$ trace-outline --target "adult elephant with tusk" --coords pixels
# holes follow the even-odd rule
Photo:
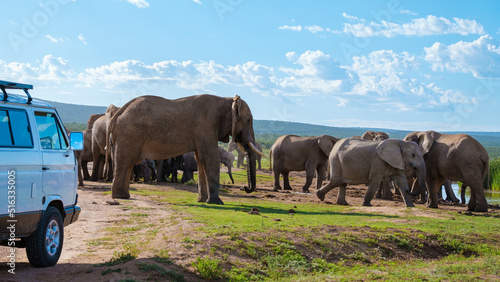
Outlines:
[[[228,142],[230,136],[243,147],[253,165],[248,166],[248,184],[249,188],[245,188],[247,192],[255,191],[256,187],[255,157],[257,153],[252,149],[252,145],[255,141],[252,114],[248,104],[238,96],[227,98],[205,94],[172,100],[154,96],[141,96],[130,101],[126,104],[114,115],[109,124],[107,134],[113,158],[114,172],[114,180],[112,186],[112,198],[130,198],[129,189],[129,179],[133,166],[138,163],[144,158],[153,159],[168,159],[189,152],[194,151],[198,164],[199,178],[198,182],[199,202],[204,202],[216,204],[224,204],[219,196],[220,178],[220,159],[217,141]]]
[[[338,141],[331,151],[329,159],[331,178],[327,184],[317,190],[317,195],[319,199],[323,201],[326,193],[336,187],[339,187],[337,200],[337,204],[344,205],[348,204],[345,199],[347,184],[368,184],[369,186],[364,198],[363,206],[371,206],[371,201],[382,180],[386,177],[400,188],[403,196],[404,201],[407,207],[414,207],[410,197],[418,194],[425,189],[425,181],[426,171],[423,156],[416,143],[393,139],[389,139],[382,141],[369,141],[356,138],[349,138]],[[419,190],[414,193],[410,194],[409,186],[407,180],[408,175],[416,175],[420,182]]]

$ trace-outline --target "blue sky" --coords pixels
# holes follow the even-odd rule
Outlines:
[[[5,0],[0,2],[2,14],[0,21],[0,79],[34,84],[33,97],[68,103],[105,106],[111,104],[121,106],[134,97],[151,94],[171,99],[203,93],[229,97],[238,94],[250,105],[255,119],[281,120],[342,127],[369,127],[414,130],[461,131],[500,131],[498,116],[500,108],[500,1],[321,1],[189,0],[164,1],[156,0],[53,0],[21,1]]]

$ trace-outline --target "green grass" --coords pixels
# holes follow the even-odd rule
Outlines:
[[[487,215],[469,216],[464,213],[454,213],[418,207],[405,210],[402,216],[356,211],[352,207],[311,203],[296,203],[295,213],[292,217],[288,212],[293,204],[262,200],[244,192],[233,198],[234,192],[220,191],[225,205],[211,205],[196,202],[197,190],[188,191],[152,186],[145,189],[131,189],[131,193],[154,197],[170,204],[169,208],[180,211],[193,221],[202,223],[203,227],[195,229],[197,233],[180,239],[186,246],[195,244],[200,247],[188,250],[202,254],[192,265],[202,278],[236,281],[287,280],[301,281],[350,280],[375,280],[379,279],[398,280],[472,280],[483,275],[491,275],[493,281],[499,276],[497,265],[500,259],[500,224],[496,218]],[[206,237],[222,240],[218,247],[203,246],[204,240],[193,239]],[[251,260],[255,263],[244,263],[227,260],[228,253]],[[419,255],[434,250],[441,252],[429,260],[418,259]],[[413,259],[401,261],[397,257],[400,252],[415,255]],[[247,214],[254,207],[258,207],[260,215]],[[425,210],[425,214],[434,214],[434,217],[418,216],[420,210]],[[347,230],[333,235],[327,231],[338,229]],[[487,268],[488,263],[494,264]]]
[[[494,190],[500,190],[500,157],[493,159],[490,160],[490,171],[491,185],[491,189]]]

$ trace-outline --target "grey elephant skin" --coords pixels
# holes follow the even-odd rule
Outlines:
[[[394,182],[400,189],[402,193],[404,201],[407,207],[413,207],[409,191],[409,186],[407,180],[407,175],[412,174],[418,175],[418,180],[425,181],[425,163],[422,155],[416,143],[393,139],[389,139],[382,141],[368,141],[357,138],[349,138],[338,141],[331,151],[329,159],[331,178],[328,183],[319,189],[316,193],[319,199],[323,201],[326,193],[336,187],[339,187],[339,193],[337,199],[337,204],[344,205],[348,204],[345,198],[347,184],[368,184],[368,188],[364,198],[363,206],[371,206],[371,201],[380,184],[385,177]],[[421,184],[420,190],[425,189],[425,185]],[[421,191],[416,191],[415,194],[419,193]]]
[[[105,160],[106,148],[106,143],[107,129],[109,122],[113,116],[120,108],[119,108],[111,104],[107,109],[104,115],[103,115],[96,120],[92,132],[92,151],[93,161],[92,174],[91,181],[97,181],[105,177],[104,174],[105,169],[107,173],[106,180],[111,182],[113,178],[112,167],[106,167],[110,160]]]
[[[219,146],[220,162],[226,166],[228,171],[228,174],[231,180],[232,184],[234,184],[234,180],[232,176],[231,168],[233,167],[233,163],[235,159],[234,155],[226,150]],[[258,147],[257,143],[256,146]]]
[[[470,136],[465,134],[444,134],[433,131],[423,131],[421,132],[413,132],[407,135],[404,140],[416,142],[419,146],[426,162],[427,172],[426,182],[427,180],[428,197],[427,206],[433,208],[438,208],[438,190],[447,179],[454,181],[459,181],[463,182],[465,186],[471,186],[471,198],[468,205],[468,211],[487,212],[488,206],[484,193],[483,182],[487,175],[489,170],[489,157],[483,146],[476,140]]]
[[[112,186],[112,198],[130,198],[129,189],[129,180],[131,171],[134,165],[144,158],[157,160],[171,158],[187,152],[194,151],[198,164],[199,177],[198,190],[199,194],[198,201],[216,204],[224,204],[219,196],[220,178],[220,160],[217,141],[228,142],[230,136],[243,147],[249,157],[248,180],[248,187],[244,188],[248,192],[254,191],[256,187],[255,161],[256,155],[252,113],[247,103],[238,96],[231,98],[225,98],[205,94],[172,100],[154,96],[141,96],[130,101],[126,104],[112,117],[108,126],[108,135],[114,167],[114,180]]]
[[[303,193],[308,193],[316,170],[317,176],[317,189],[322,186],[322,182],[325,178],[327,160],[330,152],[334,145],[339,139],[332,136],[326,135],[307,137],[302,137],[295,135],[283,135],[278,138],[272,146],[270,151],[271,165],[274,176],[274,190],[277,191],[281,188],[279,181],[280,174],[283,175],[284,190],[293,190],[289,183],[289,171],[306,171],[306,182],[302,189]]]
[[[75,155],[77,159],[78,163],[78,182],[79,182],[78,186],[84,186],[83,180],[90,180],[90,175],[88,171],[88,162],[93,162],[92,147],[92,136],[93,128],[94,124],[98,118],[104,115],[102,114],[92,114],[89,118],[87,122],[87,129],[83,131],[84,141],[84,149],[80,151],[75,151]]]
[[[386,179],[382,181],[382,182],[379,189],[378,188],[375,197],[377,198],[388,199],[392,199],[393,195],[392,191],[391,190],[391,182]],[[362,135],[361,139],[365,140],[378,141],[382,141],[388,139],[389,139],[389,135],[384,132],[367,131]]]

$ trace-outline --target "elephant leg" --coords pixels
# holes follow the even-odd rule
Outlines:
[[[227,165],[228,173],[228,174],[231,180],[232,184],[234,184],[234,180],[232,176],[231,168],[230,164],[228,167]]]
[[[309,193],[309,187],[311,186],[314,176],[315,172],[315,168],[310,166],[307,166],[306,164],[306,181],[302,189],[303,193]]]
[[[427,207],[432,208],[438,208],[438,202],[437,193],[438,185],[440,188],[440,186],[436,180],[430,177],[427,177],[427,187],[428,191]]]
[[[289,172],[284,172],[282,173],[283,177],[284,185],[284,190],[291,190],[289,191],[293,190],[291,186],[290,187],[289,178]]]
[[[411,199],[410,193],[410,189],[406,177],[402,176],[395,176],[392,181],[396,184],[396,186],[400,187],[400,190],[403,197],[403,201],[405,202],[406,207],[414,207],[414,205]]]
[[[78,164],[78,186],[82,186],[82,187],[84,186],[83,182],[82,169],[82,163],[79,159]]]
[[[447,194],[446,200],[454,203],[458,203],[460,200],[458,199],[453,191],[452,186],[451,187],[452,183],[450,180],[447,180],[444,185],[446,194]]]
[[[462,184],[461,188],[460,186],[460,190],[461,200],[462,204],[466,204],[465,196],[466,188],[467,186],[464,184]]]
[[[83,172],[83,178],[84,180],[88,180],[90,179],[90,175],[88,169],[88,162],[86,161],[82,161],[81,164],[81,168]]]
[[[375,193],[375,198],[380,198],[382,197],[383,183],[381,183],[377,190],[376,195]]]
[[[208,192],[208,187],[205,169],[205,165],[202,163],[198,153],[196,152],[195,151],[195,156],[198,163],[198,190],[199,196],[197,200],[199,202],[205,202],[207,201],[209,197]],[[183,178],[186,182],[190,180],[189,178],[190,178],[189,172],[184,173]],[[184,176],[186,176],[186,179],[184,179]]]
[[[103,157],[100,153],[98,156],[94,156],[93,160],[92,173],[90,180],[91,181],[98,181],[100,178],[100,167],[101,161],[103,158]]]
[[[347,185],[346,183],[342,183],[339,187],[339,190],[337,198],[337,205],[349,205],[345,199],[346,195],[346,189]]]
[[[322,201],[324,201],[325,195],[334,188],[344,184],[340,179],[335,179],[337,178],[332,177],[328,182],[327,184],[318,189],[317,188],[316,194],[318,198]],[[337,199],[337,202],[339,202],[339,197],[341,196],[341,192],[339,189],[339,195]],[[344,188],[344,193],[342,196],[345,202],[345,186]]]
[[[133,164],[128,166],[123,164],[119,166],[115,165],[116,169],[114,174],[115,178],[112,184],[112,198],[129,199],[130,197],[129,189],[130,183],[129,179],[133,168]]]
[[[371,204],[371,200],[372,200],[377,190],[380,186],[380,183],[382,183],[382,178],[376,177],[369,182],[368,188],[365,194],[364,201],[362,205],[365,206],[372,206]]]
[[[382,199],[392,199],[393,195],[392,191],[391,190],[391,180],[388,178],[384,178],[382,181],[381,185],[377,188],[380,189],[382,189]]]
[[[472,208],[474,208],[474,211],[479,212],[487,212],[488,210],[488,205],[485,197],[483,185],[483,181],[482,180],[480,181],[476,181],[471,188],[471,199],[469,202],[468,210],[472,210]],[[471,203],[475,203],[475,206],[471,208]]]
[[[326,165],[321,165],[323,166],[319,166],[316,171],[317,175],[316,188],[317,189],[321,188],[324,178],[325,180],[326,170]]]
[[[275,168],[274,173],[274,184],[273,191],[277,191],[282,189],[279,182],[279,178],[281,173],[277,170]]]
[[[200,175],[200,179],[202,178],[201,173],[202,169],[204,172],[204,179],[205,183],[201,186],[202,190],[208,191],[208,198],[205,202],[212,204],[223,204],[223,201],[219,198],[220,178],[220,160],[218,148],[217,146],[213,146],[213,148],[206,146],[202,152],[203,153],[197,153],[197,160],[201,160],[198,163]],[[200,194],[201,199],[204,195]],[[199,184],[203,184],[201,180]],[[205,189],[202,189],[204,185]]]
[[[258,158],[257,156],[258,170],[262,170],[261,165],[261,157],[260,154]]]
[[[165,182],[166,180],[163,176],[164,172],[163,171],[163,159],[159,160],[155,160],[156,171],[157,177],[157,182]]]

